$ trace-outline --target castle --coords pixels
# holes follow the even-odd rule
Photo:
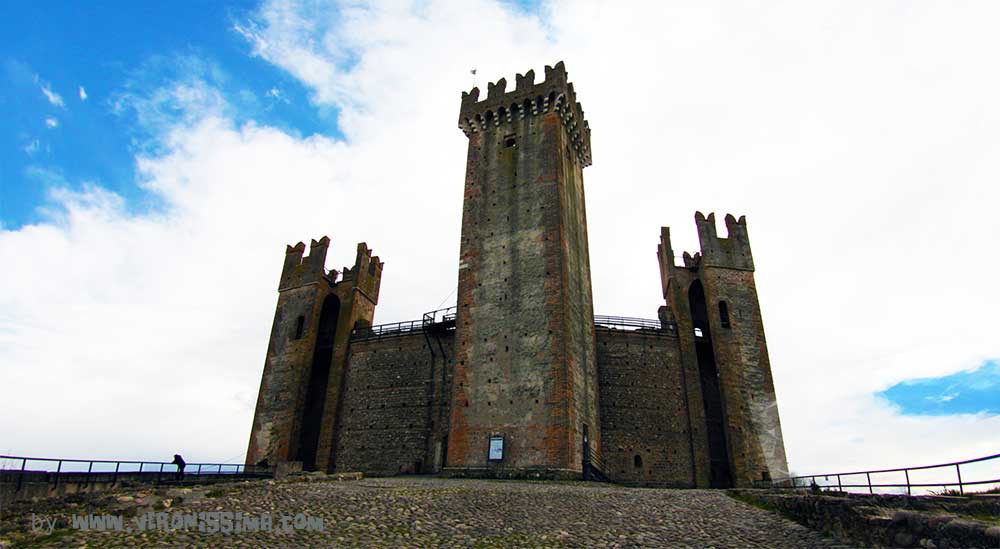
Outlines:
[[[562,62],[545,69],[544,82],[536,83],[533,70],[517,77],[514,91],[507,92],[505,79],[489,84],[486,100],[479,101],[479,88],[463,93],[458,124],[468,142],[456,308],[427,313],[418,321],[372,326],[384,263],[363,243],[358,245],[355,265],[341,272],[324,270],[329,238],[312,241],[307,257],[303,242],[287,248],[278,290],[279,294],[245,463],[250,464],[300,463],[305,470],[360,471],[370,475],[433,473],[454,476],[569,478],[601,477],[628,484],[686,487],[749,486],[754,480],[787,477],[787,465],[754,277],[754,268],[745,219],[726,215],[727,238],[717,235],[714,215],[695,215],[701,250],[676,264],[668,227],[661,230],[658,256],[664,301],[655,320],[594,316],[582,169],[591,164],[590,129]]]

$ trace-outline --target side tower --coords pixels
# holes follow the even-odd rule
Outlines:
[[[715,487],[748,486],[755,480],[787,476],[787,466],[775,394],[754,278],[754,266],[744,217],[725,216],[728,238],[717,236],[714,213],[706,217],[699,211],[696,217],[701,253],[683,254],[683,266],[675,266],[669,228],[663,227],[658,252],[664,296],[670,311],[677,322],[684,369],[696,374],[688,378],[698,381],[689,384],[690,416],[698,419],[697,439],[694,444],[697,484]]]
[[[287,248],[278,290],[279,295],[267,351],[246,460],[248,465],[265,463],[272,466],[282,462],[300,462],[305,470],[326,470],[332,467],[331,454],[348,340],[352,329],[359,322],[371,324],[377,302],[383,264],[371,252],[364,243],[359,244],[354,268],[345,268],[341,282],[337,270],[325,271],[324,267],[330,240],[325,236],[318,241],[313,239],[308,257],[302,257],[306,246],[301,242]]]
[[[462,225],[453,397],[446,470],[457,475],[580,477],[583,444],[600,445],[593,310],[582,168],[591,164],[590,130],[562,62],[545,69],[545,81],[535,85],[533,70],[517,77],[515,91],[507,93],[505,79],[489,84],[487,98],[480,102],[478,88],[462,95],[459,125],[469,139]]]

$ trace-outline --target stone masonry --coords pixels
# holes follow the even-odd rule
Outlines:
[[[486,99],[480,101],[478,87],[462,95],[458,125],[468,140],[456,307],[412,322],[372,326],[383,264],[361,243],[355,265],[341,273],[324,269],[328,238],[313,242],[307,258],[304,243],[288,247],[247,456],[249,465],[300,462],[306,470],[363,472],[368,475],[435,473],[456,476],[582,478],[586,461],[615,482],[676,487],[748,486],[756,479],[784,476],[787,470],[745,219],[726,216],[727,237],[717,236],[714,215],[695,215],[702,249],[676,265],[667,227],[662,229],[658,255],[664,294],[655,320],[594,317],[582,169],[591,164],[590,129],[563,64],[545,68],[545,81],[536,84],[533,70],[517,76],[514,91],[507,91],[505,79],[489,85]]]

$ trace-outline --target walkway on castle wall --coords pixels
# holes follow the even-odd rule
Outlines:
[[[521,482],[404,477],[336,482],[313,478],[251,481],[211,487],[212,493],[194,491],[139,494],[140,508],[127,510],[137,499],[119,494],[94,496],[102,499],[72,508],[49,505],[31,510],[22,503],[7,511],[13,522],[26,522],[31,511],[48,518],[79,512],[143,515],[147,510],[186,513],[221,510],[259,516],[272,513],[276,531],[280,515],[292,517],[298,513],[323,520],[323,532],[302,530],[223,534],[193,531],[130,533],[63,530],[61,539],[52,540],[52,546],[89,544],[114,546],[155,544],[244,547],[289,546],[370,547],[663,547],[770,548],[847,547],[770,512],[733,500],[722,491],[629,488],[593,483]]]

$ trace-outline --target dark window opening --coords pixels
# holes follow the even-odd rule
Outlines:
[[[299,315],[296,321],[296,326],[293,338],[295,340],[301,339],[304,334],[304,316]]]
[[[634,456],[634,466],[635,468],[640,469],[643,467],[641,454],[640,456],[638,454]]]
[[[506,136],[504,139],[504,144],[505,148],[512,148],[516,147],[516,139],[515,137],[511,135],[512,136]]]
[[[719,308],[720,322],[721,327],[728,329],[730,328],[730,321],[728,307],[727,303],[724,301],[720,301],[718,305]]]

